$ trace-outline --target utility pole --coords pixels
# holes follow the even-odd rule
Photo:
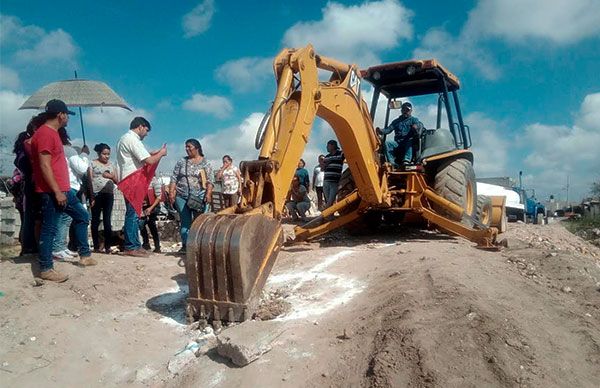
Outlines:
[[[571,208],[570,206],[569,199],[569,180],[570,176],[568,174],[567,176],[566,193],[566,198],[567,206],[569,206],[570,208],[571,213],[572,211],[572,206]]]

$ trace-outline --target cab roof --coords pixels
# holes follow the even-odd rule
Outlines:
[[[434,59],[427,60],[413,60],[384,64],[370,67],[361,71],[361,77],[371,83],[375,88],[379,88],[384,95],[388,98],[395,98],[438,93],[444,92],[443,85],[441,81],[445,79],[449,91],[454,91],[460,89],[460,83],[457,77],[445,68]],[[414,69],[414,74],[408,73]]]

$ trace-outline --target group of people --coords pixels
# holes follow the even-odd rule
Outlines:
[[[312,185],[312,190],[316,192],[318,210],[322,211],[335,203],[338,189],[338,185],[342,175],[344,159],[344,154],[340,149],[336,140],[328,140],[327,145],[328,155],[318,155],[318,163],[313,170]],[[311,202],[308,194],[311,187],[309,174],[305,167],[305,161],[300,158],[292,183],[286,204],[287,209],[293,221],[299,220],[306,221],[306,215],[310,208]]]
[[[158,163],[167,153],[166,145],[155,151],[148,151],[142,142],[151,131],[151,124],[144,117],[135,117],[131,122],[128,130],[120,139],[116,147],[116,164],[111,163],[111,147],[104,143],[95,144],[96,159],[89,160],[90,152],[86,144],[79,150],[72,146],[66,129],[70,115],[74,114],[62,100],[48,101],[44,111],[31,119],[25,131],[18,135],[14,148],[16,169],[13,179],[20,189],[15,201],[22,220],[20,238],[23,254],[39,253],[40,278],[58,282],[67,280],[68,276],[55,270],[53,259],[64,260],[78,259],[80,266],[92,266],[97,264],[88,242],[88,226],[91,212],[91,230],[94,253],[110,253],[113,235],[111,218],[114,201],[114,193],[117,186],[124,193],[126,210],[123,229],[124,241],[122,254],[133,256],[146,257],[150,248],[147,227],[153,239],[155,252],[160,252],[160,239],[156,224],[158,210],[162,201],[166,201],[179,213],[182,248],[180,252],[185,254],[188,232],[193,220],[198,214],[210,210],[215,178],[222,182],[224,207],[234,206],[239,202],[242,188],[242,177],[229,154],[222,157],[223,166],[214,175],[210,164],[205,158],[200,142],[192,138],[185,141],[185,156],[175,164],[167,189],[154,175]],[[316,193],[319,210],[324,210],[335,203],[345,157],[336,140],[328,140],[326,155],[319,155],[318,164],[313,171],[312,188]],[[388,162],[395,163],[398,156],[404,164],[411,162],[413,134],[418,132],[422,125],[419,120],[411,116],[412,104],[403,103],[401,116],[384,129],[376,129],[381,134],[395,133],[394,140],[386,141]],[[293,220],[305,220],[311,204],[308,194],[311,187],[311,182],[304,160],[300,159],[289,193],[286,207]],[[145,189],[144,202],[139,205],[127,192]],[[103,242],[100,241],[99,227],[103,222]],[[89,203],[90,214],[83,203]],[[147,187],[138,187],[142,180]]]
[[[90,160],[90,150],[84,145],[80,150],[72,146],[66,129],[72,112],[62,100],[51,100],[46,104],[45,111],[32,118],[24,132],[20,133],[15,143],[15,171],[13,175],[15,202],[22,219],[20,235],[21,254],[38,254],[41,279],[63,283],[69,276],[54,269],[54,261],[77,260],[79,265],[86,267],[96,265],[98,260],[91,253],[110,253],[113,239],[112,216],[116,186],[124,193],[126,210],[123,228],[123,255],[147,257],[150,249],[147,227],[153,239],[155,252],[160,252],[160,239],[156,224],[161,202],[165,201],[179,213],[182,247],[180,252],[185,253],[188,231],[195,216],[209,209],[214,185],[213,170],[204,156],[200,142],[192,138],[185,141],[186,156],[178,161],[171,175],[169,185],[165,187],[154,174],[157,164],[167,153],[166,145],[155,151],[148,151],[142,142],[151,131],[151,125],[143,116],[132,119],[128,130],[120,139],[116,147],[116,164],[111,161],[111,147],[103,142],[94,146],[96,158]],[[241,191],[241,176],[231,157],[225,154],[222,165],[215,177],[223,183],[223,196],[226,204],[232,205],[238,202]],[[140,210],[134,196],[125,194],[137,190],[141,180],[148,183]],[[88,229],[90,214],[93,247],[88,246]],[[102,240],[99,231],[100,223],[104,224]]]

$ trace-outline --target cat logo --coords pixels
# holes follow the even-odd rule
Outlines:
[[[360,78],[357,73],[355,68],[354,67],[351,71],[349,81],[349,88],[353,90],[358,99],[360,100]]]

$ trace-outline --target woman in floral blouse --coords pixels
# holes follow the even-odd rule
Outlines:
[[[185,143],[185,148],[187,156],[179,160],[176,164],[170,180],[169,191],[169,196],[171,203],[177,210],[180,216],[180,231],[182,246],[180,253],[186,253],[186,245],[189,229],[194,218],[205,210],[204,207],[212,202],[213,181],[213,173],[210,164],[206,161],[199,141],[195,139],[188,139]],[[197,202],[202,202],[205,204],[198,207]]]
[[[217,180],[222,180],[224,205],[226,207],[236,206],[238,202],[239,196],[241,193],[242,187],[241,183],[242,181],[239,169],[235,166],[233,164],[232,158],[228,155],[224,155],[222,161],[223,161],[223,165],[217,173]]]

